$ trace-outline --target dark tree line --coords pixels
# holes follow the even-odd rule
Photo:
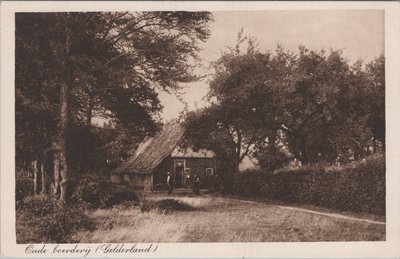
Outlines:
[[[155,118],[161,108],[156,89],[172,92],[181,89],[181,84],[196,80],[193,70],[198,60],[198,43],[209,38],[208,22],[213,18],[206,12],[125,12],[109,13],[89,12],[87,13],[16,13],[16,107],[16,160],[18,166],[35,161],[35,174],[41,169],[43,182],[47,182],[47,173],[54,171],[54,192],[60,194],[60,199],[65,201],[72,172],[87,169],[88,154],[92,152],[91,145],[95,139],[101,140],[108,139],[109,143],[100,143],[103,150],[107,144],[114,155],[133,145],[146,135],[156,131],[159,123]],[[94,116],[107,119],[116,133],[99,134],[91,125]],[[44,183],[42,191],[47,192]]]
[[[365,157],[368,153],[385,149],[385,57],[380,56],[364,66],[361,60],[352,64],[344,58],[341,51],[312,51],[300,45],[298,53],[293,53],[278,45],[275,51],[260,51],[254,39],[245,40],[240,34],[237,46],[225,52],[214,64],[215,73],[212,78],[208,95],[211,106],[188,115],[186,125],[188,129],[187,142],[199,147],[215,149],[219,154],[232,162],[232,166],[238,170],[238,166],[245,156],[252,156],[258,159],[260,166],[268,170],[273,170],[296,158],[304,164],[320,161],[334,161],[339,158],[345,161]],[[248,48],[244,53],[241,49],[246,40]]]

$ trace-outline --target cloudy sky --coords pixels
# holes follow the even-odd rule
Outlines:
[[[327,11],[244,11],[214,12],[214,22],[210,23],[211,36],[206,43],[201,44],[202,51],[200,55],[203,59],[203,67],[198,73],[210,73],[209,63],[219,58],[222,50],[235,45],[238,33],[243,27],[245,36],[253,36],[258,40],[260,50],[274,50],[279,43],[287,49],[296,52],[300,44],[311,50],[327,49],[342,49],[344,56],[353,62],[360,58],[364,60],[369,61],[384,52],[384,12],[379,10],[331,10]],[[188,103],[190,110],[202,107],[207,104],[203,99],[207,92],[207,79],[188,85],[183,96],[184,100]],[[169,121],[177,116],[184,106],[175,96],[160,92],[159,96],[164,107],[161,115],[164,121]]]

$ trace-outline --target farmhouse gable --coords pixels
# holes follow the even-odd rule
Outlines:
[[[111,177],[112,182],[117,183],[122,183],[138,189],[152,190],[157,187],[165,184],[168,172],[172,173],[176,188],[185,187],[187,188],[191,186],[191,182],[195,175],[199,176],[202,187],[209,187],[213,185],[214,180],[217,168],[216,154],[210,150],[202,149],[195,151],[190,147],[184,148],[180,147],[179,145],[184,134],[184,129],[179,123],[166,125],[153,137],[147,138],[139,145],[134,154],[130,159],[112,172]]]

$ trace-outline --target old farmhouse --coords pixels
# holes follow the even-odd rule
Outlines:
[[[214,152],[205,149],[195,151],[191,148],[181,148],[179,145],[184,134],[184,129],[179,123],[167,125],[153,137],[146,139],[140,144],[135,153],[127,162],[112,172],[111,179],[112,183],[125,184],[137,189],[142,189],[150,191],[160,187],[165,186],[168,171],[173,175],[176,188],[189,188],[195,174],[200,178],[200,186],[203,188],[210,188],[215,182],[218,164],[218,161]]]

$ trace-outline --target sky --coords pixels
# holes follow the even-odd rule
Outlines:
[[[258,41],[260,51],[274,50],[279,43],[286,49],[296,53],[300,44],[311,50],[330,49],[343,50],[343,55],[352,62],[361,59],[367,62],[384,53],[384,12],[379,10],[321,10],[311,11],[227,11],[213,12],[214,20],[210,25],[211,35],[208,40],[200,45],[202,51],[198,54],[203,58],[202,67],[198,72],[203,75],[213,72],[209,67],[210,62],[219,59],[222,51],[235,46],[238,33],[243,27],[243,35],[255,37]],[[203,99],[208,91],[207,81],[211,78],[208,77],[201,81],[191,83],[187,85],[182,96],[187,103],[190,111],[206,106],[207,102]],[[173,95],[159,92],[160,103],[164,106],[161,116],[164,122],[176,118],[185,106]]]

